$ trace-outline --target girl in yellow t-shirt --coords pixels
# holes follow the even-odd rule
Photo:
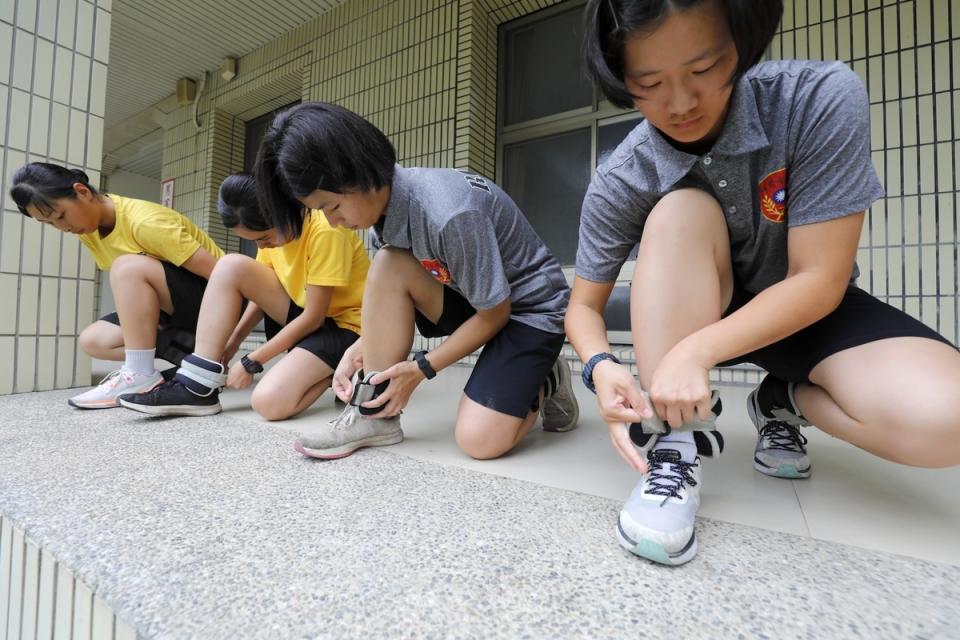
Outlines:
[[[153,415],[211,415],[221,411],[218,395],[223,386],[245,389],[268,361],[287,352],[264,376],[252,393],[252,407],[267,420],[282,420],[304,411],[330,386],[334,372],[345,351],[358,339],[360,331],[360,305],[370,261],[357,234],[347,229],[330,227],[322,214],[307,215],[299,238],[286,238],[260,213],[254,180],[250,174],[234,174],[221,184],[218,209],[225,225],[240,237],[258,243],[257,259],[234,253],[222,259],[214,270],[201,307],[195,352],[185,357],[174,379],[149,392],[120,398],[122,406]],[[242,341],[265,315],[267,342],[227,368]],[[241,314],[244,299],[250,302]]]
[[[99,194],[84,172],[46,163],[29,163],[15,172],[10,193],[22,214],[79,237],[101,270],[108,271],[117,313],[108,314],[82,330],[77,341],[86,353],[98,359],[124,361],[124,366],[108,375],[98,386],[67,401],[73,406],[86,409],[116,408],[118,395],[147,391],[162,382],[163,377],[154,367],[155,356],[176,364],[193,349],[193,338],[203,294],[216,261],[224,253],[210,238],[180,213],[158,204],[110,194]]]

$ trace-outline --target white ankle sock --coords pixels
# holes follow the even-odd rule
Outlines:
[[[152,375],[155,371],[154,365],[155,349],[143,349],[137,350],[129,349],[125,349],[125,360],[124,367],[136,373],[147,375]]]

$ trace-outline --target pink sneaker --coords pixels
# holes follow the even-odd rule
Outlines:
[[[163,382],[163,376],[158,372],[148,375],[137,373],[125,368],[121,368],[110,373],[97,386],[90,390],[69,399],[68,404],[74,407],[82,409],[101,409],[118,407],[117,398],[121,395],[131,393],[140,393],[148,391]]]

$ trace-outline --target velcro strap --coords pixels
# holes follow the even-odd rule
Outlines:
[[[193,364],[189,362],[185,359],[178,370],[176,375],[185,377],[210,389],[220,389],[224,387],[227,379],[227,375],[213,372]]]
[[[673,429],[655,414],[651,417],[643,420],[639,423],[643,433],[660,435],[669,434],[672,430],[683,431],[712,431],[716,429],[716,420],[722,409],[722,404],[718,393],[715,389],[711,395],[711,416],[705,420],[698,417],[685,423],[678,428]],[[648,394],[644,390],[643,395],[648,404],[652,408]],[[630,427],[635,429],[635,424]]]

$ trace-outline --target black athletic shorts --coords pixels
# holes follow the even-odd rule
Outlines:
[[[929,327],[900,310],[883,302],[855,286],[849,286],[838,308],[815,323],[780,341],[718,365],[727,366],[748,362],[759,366],[779,378],[793,382],[809,382],[809,374],[815,366],[831,355],[847,349],[883,339],[901,337],[924,337],[950,344],[948,340]],[[730,315],[751,300],[754,295],[735,287],[732,301],[723,316]]]
[[[360,337],[355,332],[337,325],[333,319],[328,317],[319,329],[299,340],[292,348],[301,348],[313,354],[330,367],[336,369],[345,351]],[[266,314],[264,318],[265,333],[268,340],[273,338],[284,326],[300,315],[305,311],[291,300],[286,319],[283,326]]]
[[[171,329],[177,329],[191,334],[195,332],[202,300],[208,281],[182,267],[178,267],[168,262],[161,261],[165,275],[165,279],[175,312],[171,315],[160,311],[159,326],[160,330]],[[105,315],[100,319],[119,326],[120,322],[117,313],[113,312]]]
[[[483,348],[463,392],[473,401],[495,411],[523,419],[536,408],[539,391],[551,368],[559,356],[566,335],[544,331],[511,319]],[[450,335],[477,312],[464,297],[450,287],[444,286],[443,310],[437,324],[432,323],[417,310],[415,320],[418,329],[423,337],[432,338]]]

